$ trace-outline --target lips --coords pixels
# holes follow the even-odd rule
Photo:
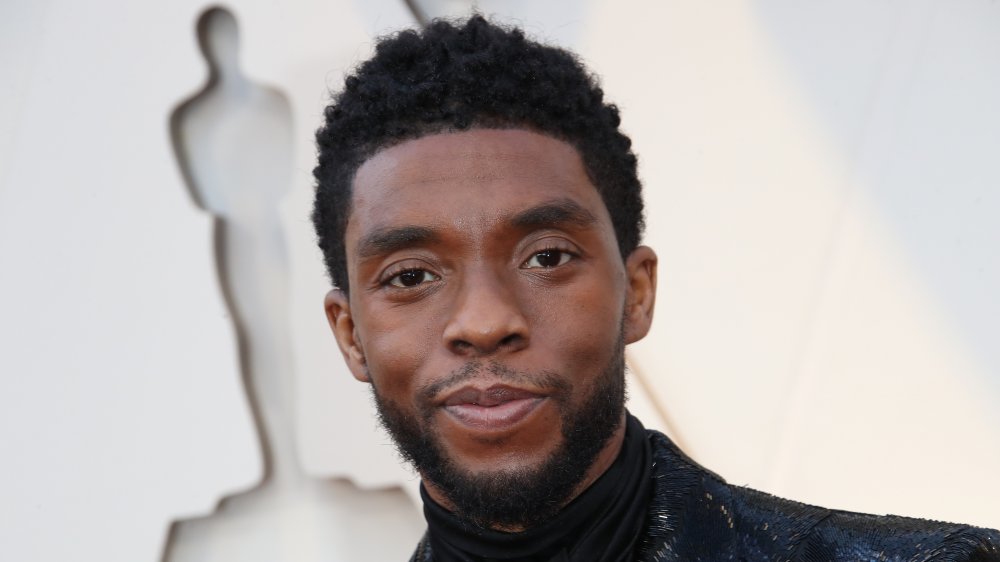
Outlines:
[[[493,432],[509,430],[527,417],[545,400],[545,396],[528,390],[501,385],[495,385],[485,389],[480,389],[473,387],[464,387],[448,395],[441,406],[454,420],[472,429]]]

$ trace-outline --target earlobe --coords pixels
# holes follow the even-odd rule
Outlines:
[[[657,275],[657,257],[654,251],[646,246],[639,246],[630,254],[625,263],[628,286],[625,307],[624,332],[625,344],[632,343],[641,339],[648,333],[651,325],[655,303]]]
[[[325,296],[324,305],[328,321],[337,343],[352,374],[358,380],[364,382],[371,382],[367,371],[364,350],[358,337],[355,323],[351,313],[349,298],[341,289],[333,289]]]

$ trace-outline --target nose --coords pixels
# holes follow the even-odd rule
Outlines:
[[[466,275],[455,301],[454,308],[443,333],[444,344],[454,354],[471,357],[481,357],[496,353],[517,351],[527,346],[530,337],[528,322],[514,293],[503,278],[495,272],[484,270]]]

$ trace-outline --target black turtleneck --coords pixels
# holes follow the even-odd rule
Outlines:
[[[633,560],[633,552],[644,524],[652,489],[652,467],[650,445],[645,429],[637,419],[628,414],[626,418],[626,431],[621,451],[612,465],[595,482],[548,522],[521,532],[511,533],[471,528],[431,499],[422,484],[420,488],[434,562],[469,562],[521,560],[535,562],[613,562]]]

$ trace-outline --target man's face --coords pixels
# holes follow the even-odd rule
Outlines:
[[[561,458],[584,449],[580,474],[556,477],[571,488],[584,479],[589,466],[609,465],[621,444],[623,345],[641,338],[648,330],[655,280],[655,254],[641,247],[623,264],[608,212],[586,173],[578,152],[567,143],[528,130],[476,130],[423,137],[380,151],[359,168],[354,183],[353,204],[345,235],[350,297],[333,290],[326,306],[339,343],[356,378],[371,382],[384,422],[425,479],[429,492],[447,506],[464,506],[451,482],[434,481],[453,477],[479,487],[503,481],[523,488],[537,481]]]

